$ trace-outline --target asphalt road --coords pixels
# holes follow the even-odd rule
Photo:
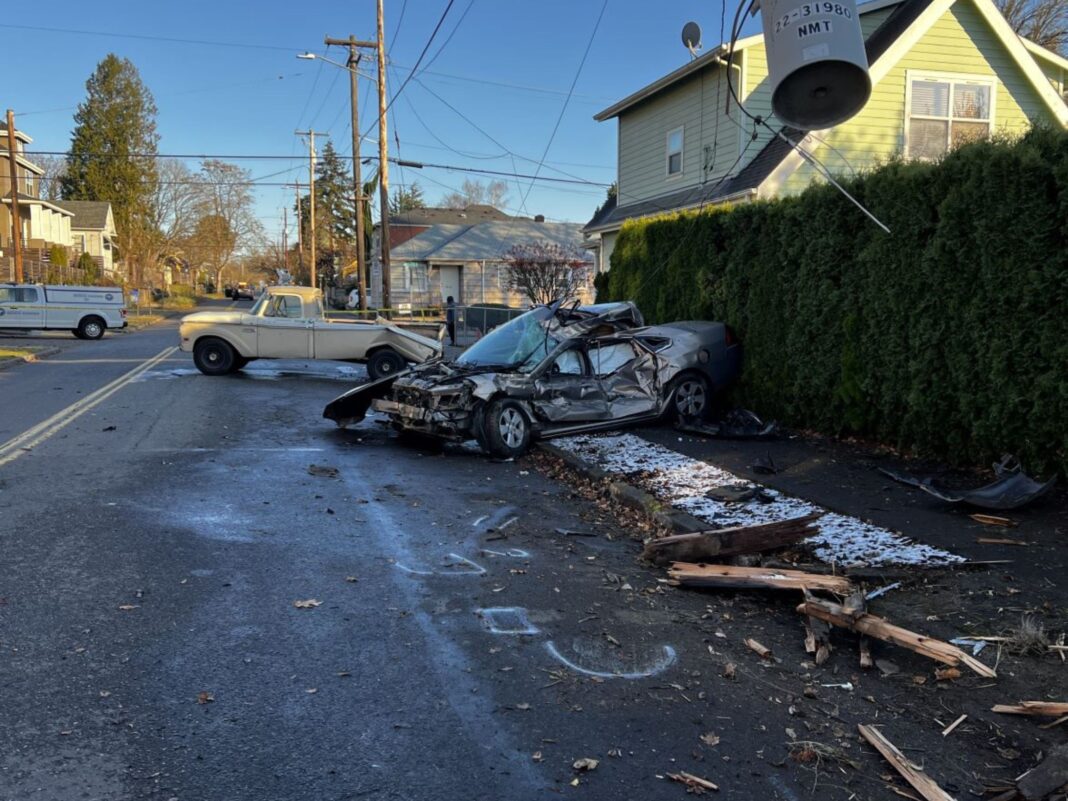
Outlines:
[[[593,798],[679,799],[686,790],[663,777],[681,768],[717,781],[724,797],[797,799],[807,778],[769,764],[764,733],[773,718],[789,724],[784,705],[754,717],[750,696],[728,688],[707,648],[714,627],[679,627],[676,620],[698,620],[707,600],[695,595],[666,600],[655,574],[634,564],[637,545],[609,527],[597,509],[527,463],[495,463],[464,447],[426,450],[404,445],[373,421],[343,432],[320,418],[322,405],[351,385],[361,368],[333,364],[255,363],[235,377],[205,378],[175,351],[175,321],[140,332],[70,345],[55,358],[0,371],[3,439],[22,437],[0,451],[0,800],[83,799],[535,799],[563,794]],[[593,771],[577,772],[572,763],[586,756],[600,761]],[[701,744],[701,734],[722,732],[721,748]],[[600,537],[564,536],[557,527],[599,533]],[[310,474],[310,465],[337,469],[337,477]]]

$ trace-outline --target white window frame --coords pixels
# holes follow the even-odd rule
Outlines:
[[[671,180],[679,178],[684,174],[685,168],[685,125],[682,125],[668,131],[665,136],[665,154],[664,169],[666,179]],[[672,136],[677,133],[681,139],[680,146],[678,150],[679,158],[679,171],[674,173],[670,172],[670,161],[672,154],[677,151],[672,151],[670,144]]]
[[[925,115],[915,115],[917,119],[935,120],[948,122],[947,129],[946,154],[952,149],[952,130],[954,122],[980,122],[976,118],[957,118],[952,116],[954,96],[953,84],[981,85],[989,87],[990,108],[988,122],[990,136],[995,132],[996,110],[996,101],[998,82],[995,76],[962,73],[936,72],[921,70],[906,70],[905,79],[905,106],[903,140],[905,159],[919,158],[911,155],[909,137],[910,124],[913,117],[911,107],[913,82],[924,81],[950,84],[948,106],[949,116],[945,117]]]

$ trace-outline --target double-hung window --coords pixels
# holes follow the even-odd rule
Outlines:
[[[992,132],[995,85],[993,78],[940,74],[931,75],[909,71],[907,75],[906,120],[906,157],[920,159],[936,159],[959,145],[986,137]]]
[[[667,133],[666,140],[666,173],[669,178],[682,174],[683,166],[684,127],[679,127]]]

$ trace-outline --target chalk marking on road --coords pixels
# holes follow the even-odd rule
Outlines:
[[[325,448],[311,447],[242,447],[222,448],[193,447],[189,448],[163,448],[145,449],[141,452],[152,453],[176,453],[253,452],[283,453],[290,452],[323,452]]]
[[[540,633],[539,629],[528,620],[525,607],[497,607],[495,608],[481,608],[476,610],[476,614],[482,618],[491,633],[507,635],[536,635]]]
[[[550,655],[570,669],[585,675],[601,678],[613,678],[636,679],[647,678],[662,672],[673,664],[677,657],[675,649],[669,645],[662,646],[663,656],[639,671],[599,671],[585,668],[574,663],[561,654],[552,641],[547,641],[545,646]]]
[[[502,531],[518,521],[518,517],[513,517],[498,527],[497,531]]]
[[[482,548],[481,553],[489,555],[516,558],[530,558],[530,553],[524,550],[516,548],[510,548],[505,551],[499,551],[487,548]]]
[[[155,356],[143,362],[137,367],[22,433],[0,445],[0,468],[31,451],[85,413],[109,398],[140,375],[179,349],[176,345],[165,349]]]
[[[487,573],[485,568],[471,560],[455,553],[449,553],[446,558],[454,561],[445,563],[443,570],[425,570],[410,567],[400,562],[394,562],[395,566],[405,572],[416,575],[428,576],[433,575],[449,575],[453,576],[476,575],[482,575]]]
[[[473,527],[477,527],[483,522],[490,517],[487,515],[483,515],[474,521],[472,524]]]

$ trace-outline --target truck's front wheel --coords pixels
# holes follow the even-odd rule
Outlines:
[[[101,318],[94,316],[90,316],[83,319],[80,323],[75,335],[83,339],[96,340],[102,338],[106,329],[106,323]]]
[[[238,369],[238,356],[232,347],[223,340],[215,338],[208,338],[197,341],[194,347],[193,355],[194,363],[199,370],[206,375],[215,376],[228,374],[234,372]]]

